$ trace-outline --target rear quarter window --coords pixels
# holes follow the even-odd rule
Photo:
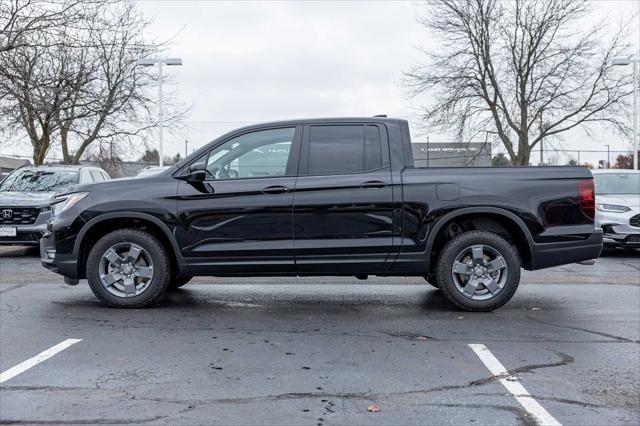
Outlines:
[[[381,168],[383,164],[381,135],[378,127],[373,125],[317,125],[310,127],[308,154],[309,159],[308,174],[313,175],[358,173]]]

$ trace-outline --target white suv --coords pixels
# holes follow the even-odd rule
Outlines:
[[[603,229],[603,241],[606,246],[634,247],[640,248],[640,171],[620,169],[609,169],[605,170],[592,170],[595,182],[596,208],[595,224]]]

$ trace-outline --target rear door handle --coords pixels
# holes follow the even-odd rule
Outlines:
[[[386,186],[386,183],[381,181],[366,181],[361,184],[360,187],[365,188],[382,188]]]
[[[266,194],[279,194],[286,193],[290,190],[286,187],[284,186],[270,186],[263,189],[262,192]]]

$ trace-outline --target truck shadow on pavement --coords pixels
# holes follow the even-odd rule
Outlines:
[[[428,285],[396,285],[326,284],[311,289],[306,286],[297,286],[293,284],[258,286],[247,284],[235,284],[231,285],[195,285],[168,292],[153,306],[142,309],[125,310],[110,307],[100,302],[88,291],[82,295],[62,297],[52,301],[52,305],[62,305],[66,308],[88,309],[92,312],[113,313],[114,317],[125,312],[148,313],[156,316],[160,310],[170,316],[177,315],[197,316],[210,315],[219,317],[229,313],[248,312],[257,312],[274,316],[352,314],[365,310],[374,310],[397,313],[404,309],[414,313],[427,314],[447,313],[455,318],[472,315],[480,317],[515,311],[526,313],[544,308],[545,311],[560,314],[567,306],[561,301],[555,301],[553,297],[528,294],[517,295],[514,299],[502,308],[490,313],[477,313],[460,311],[447,301],[440,291]]]

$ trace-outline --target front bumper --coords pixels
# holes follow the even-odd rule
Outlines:
[[[76,257],[71,254],[60,254],[56,252],[55,241],[51,232],[46,232],[40,240],[40,254],[42,265],[52,271],[74,280],[78,278],[78,265]]]
[[[45,234],[47,225],[45,219],[43,223],[39,218],[33,225],[1,225],[4,226],[16,227],[16,237],[0,237],[0,245],[38,245],[41,237]],[[39,216],[43,216],[42,212]]]
[[[614,246],[628,248],[640,248],[640,232],[636,233],[630,234],[604,233],[603,237],[603,241],[606,246]]]
[[[605,245],[609,245],[634,248],[640,247],[640,227],[631,226],[631,218],[639,214],[637,209],[632,209],[631,211],[623,213],[605,212],[597,211],[596,216],[596,226],[603,230],[603,241]]]

